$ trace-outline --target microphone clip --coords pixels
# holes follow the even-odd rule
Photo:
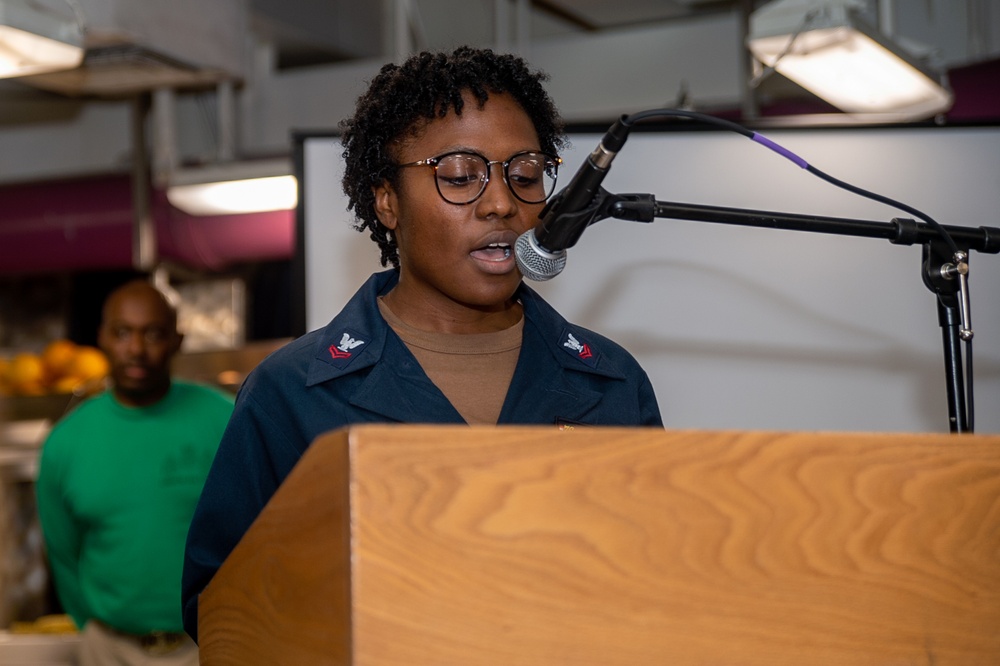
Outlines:
[[[651,222],[655,220],[656,200],[653,194],[613,194],[600,187],[587,206],[576,212],[560,214],[561,228],[577,230],[573,237],[568,239],[565,247],[571,247],[576,244],[585,229],[595,223],[611,217],[628,221]],[[539,216],[543,218],[550,209],[557,209],[565,190],[549,201]]]

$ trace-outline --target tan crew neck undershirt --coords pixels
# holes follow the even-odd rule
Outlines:
[[[406,345],[433,383],[437,386],[468,424],[496,424],[512,379],[520,351],[524,322],[523,317],[514,325],[501,331],[475,334],[453,334],[424,331],[410,326],[397,317],[380,297],[377,302],[380,312],[388,324]]]

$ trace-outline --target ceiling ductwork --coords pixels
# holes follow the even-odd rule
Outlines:
[[[244,78],[244,52],[249,21],[248,0],[140,0],[71,0],[82,20],[85,52],[83,63],[78,68],[23,77],[19,81],[45,90],[73,96],[122,97],[161,88],[184,89],[208,89],[223,81],[238,81]],[[43,0],[48,3],[65,3],[70,0]]]
[[[70,96],[125,97],[161,88],[208,89],[221,81],[230,79],[232,75],[224,71],[196,66],[150,50],[140,45],[127,43],[87,48],[82,65],[78,68],[20,78],[20,80],[38,88]]]

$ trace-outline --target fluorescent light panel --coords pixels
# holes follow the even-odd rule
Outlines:
[[[244,180],[172,186],[167,189],[167,197],[172,205],[192,215],[200,216],[251,213],[293,209],[297,204],[297,183],[293,175],[258,178]]]
[[[768,27],[766,17],[752,27],[749,47],[757,59],[821,98],[848,113],[890,113],[893,120],[911,120],[925,118],[947,110],[953,102],[953,95],[899,49],[861,23],[846,6],[852,3],[829,2],[836,10],[813,22],[821,24],[812,30],[806,19],[808,8],[822,8],[823,2],[797,3],[802,12],[795,20],[797,28],[789,27],[787,14],[784,18],[786,31],[781,34],[760,34],[776,31],[781,28]]]
[[[82,63],[84,54],[82,46],[82,28],[75,19],[58,15],[26,0],[0,0],[0,78],[9,78],[76,68]]]
[[[226,163],[178,170],[169,177],[167,196],[170,203],[177,208],[196,216],[239,214],[295,209],[297,203],[297,180],[290,174],[291,166],[287,159]]]

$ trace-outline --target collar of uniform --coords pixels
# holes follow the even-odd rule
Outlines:
[[[626,379],[627,375],[604,353],[604,346],[608,343],[607,339],[588,330],[571,324],[533,290],[522,282],[517,295],[525,310],[526,335],[523,344],[528,344],[527,327],[531,325],[559,363],[566,369],[588,373],[616,379]]]
[[[342,310],[323,330],[317,341],[314,355],[307,374],[306,385],[310,386],[369,367],[377,363],[383,353],[389,328],[384,324],[377,306],[377,297],[388,293],[398,281],[398,270],[387,270],[372,275]],[[571,325],[532,289],[522,282],[517,293],[525,311],[526,332],[529,325],[534,327],[559,363],[567,369],[618,379],[626,379],[625,375],[602,350],[607,340],[587,330]],[[575,350],[566,344],[586,346],[586,354],[568,353]]]
[[[307,373],[306,386],[310,386],[369,367],[380,359],[384,349],[388,328],[382,320],[377,307],[377,297],[389,292],[398,281],[398,270],[388,270],[373,274],[350,300],[340,313],[324,328],[317,341],[314,354]]]

